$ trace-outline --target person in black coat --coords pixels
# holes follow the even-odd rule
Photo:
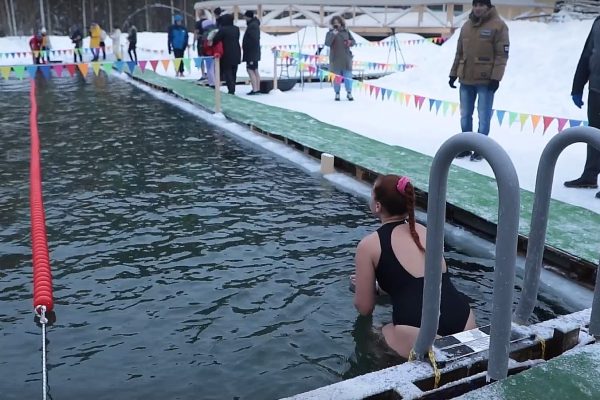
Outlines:
[[[587,111],[589,126],[600,129],[600,16],[594,22],[585,44],[581,55],[578,64],[573,81],[572,92],[572,99],[575,105],[580,109],[584,105],[583,96],[585,86],[589,83],[589,87]],[[565,186],[571,188],[597,188],[598,184],[597,180],[600,173],[600,150],[589,144],[588,143],[586,161],[581,176],[576,179],[564,182]],[[600,199],[600,191],[596,193],[595,197]]]
[[[242,43],[243,57],[242,61],[246,62],[246,66],[249,76],[252,88],[248,95],[252,95],[260,93],[260,77],[258,69],[258,63],[260,60],[261,53],[260,42],[260,22],[254,15],[253,11],[248,10],[244,14],[247,24]]]
[[[229,14],[221,15],[221,26],[213,39],[213,43],[222,42],[224,53],[220,61],[222,74],[228,89],[228,94],[235,94],[235,89],[237,70],[241,60],[241,49],[239,44],[240,34],[239,28],[233,24],[234,20],[233,16]]]

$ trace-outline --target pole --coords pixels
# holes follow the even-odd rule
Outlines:
[[[273,51],[274,58],[273,77],[273,89],[274,91],[277,90],[277,60],[278,52],[275,48]]]
[[[41,27],[45,28],[46,27],[44,15],[44,9],[43,0],[39,0],[40,18],[40,23]]]
[[[171,14],[171,23],[173,23],[174,15],[174,5],[173,0],[170,0]]]
[[[113,21],[112,4],[112,0],[108,0],[108,4],[109,22],[109,32],[112,32],[113,30]]]
[[[221,88],[220,67],[220,58],[216,57],[214,58],[215,80],[215,113],[221,113],[222,109],[221,108],[221,93],[220,86]]]
[[[85,33],[87,30],[86,12],[85,5],[85,0],[82,0],[82,13],[83,27],[83,31],[82,33],[85,37]]]
[[[148,4],[148,0],[145,0],[145,13],[146,27],[146,31],[150,32],[151,30],[150,25],[150,21]]]

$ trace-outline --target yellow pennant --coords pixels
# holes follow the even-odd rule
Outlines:
[[[529,115],[527,114],[520,114],[521,131],[522,130],[525,124],[529,117]]]
[[[174,61],[174,66],[176,71],[178,71],[180,66],[182,62],[182,59],[180,58],[175,58]]]
[[[0,67],[0,73],[5,80],[8,80],[11,71],[11,67],[9,66],[4,66]]]
[[[454,116],[458,108],[459,104],[455,102],[451,103],[451,111],[453,116]]]
[[[100,62],[93,62],[91,63],[94,74],[94,75],[98,76],[101,66]]]

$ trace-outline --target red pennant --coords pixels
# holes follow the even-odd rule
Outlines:
[[[71,77],[73,77],[75,73],[76,69],[76,65],[74,64],[66,64],[65,67],[69,73]]]
[[[146,67],[147,61],[143,60],[141,62],[140,60],[138,64],[140,69],[143,74],[144,72]]]
[[[60,77],[62,76],[63,68],[64,68],[61,64],[57,64],[53,66],[52,67],[58,77]]]
[[[376,98],[379,96],[381,89],[380,87],[375,87]]]
[[[153,71],[156,72],[156,69],[158,64],[158,60],[150,60],[149,62],[151,66]]]
[[[543,128],[543,133],[544,135],[546,131],[551,123],[552,123],[554,119],[555,118],[551,117],[544,116],[543,118],[544,130]]]

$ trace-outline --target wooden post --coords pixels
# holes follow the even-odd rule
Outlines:
[[[234,24],[237,24],[239,17],[240,9],[238,5],[234,6]]]
[[[260,20],[258,21],[262,21],[263,13],[263,5],[261,4],[260,3],[257,7],[257,18]]]
[[[222,110],[221,105],[221,93],[220,86],[221,88],[220,71],[220,58],[216,57],[215,56],[214,61],[215,87],[215,113],[221,113]]]
[[[353,11],[353,21],[352,26],[356,27],[356,8],[354,5],[352,9]]]
[[[322,5],[321,4],[319,13],[320,17],[320,27],[324,27],[325,25],[324,21],[325,15],[324,6]]]
[[[273,51],[274,58],[273,75],[273,89],[274,91],[278,89],[277,76],[277,58],[278,52],[275,48]]]
[[[39,0],[40,17],[40,21],[41,27],[46,28],[45,19],[44,9],[43,0]]]
[[[452,27],[454,26],[454,4],[448,4],[447,7],[447,21],[449,22],[449,26]]]
[[[15,35],[19,35],[19,31],[16,20],[15,13],[15,8],[13,0],[10,0],[11,12],[12,23]]]
[[[174,23],[174,7],[173,0],[170,0],[170,4],[171,18],[171,23]]]

